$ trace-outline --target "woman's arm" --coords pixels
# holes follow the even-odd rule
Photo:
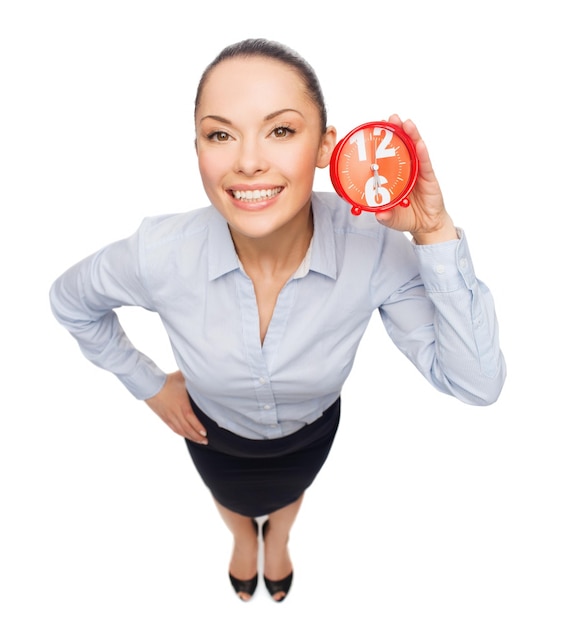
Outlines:
[[[152,310],[152,299],[145,288],[138,261],[138,235],[110,245],[73,266],[55,281],[50,291],[51,308],[56,318],[74,337],[85,357],[98,366],[115,374],[136,398],[145,400],[149,407],[176,433],[199,443],[206,443],[204,429],[192,411],[182,374],[177,372],[168,376],[147,356],[136,349],[129,339],[120,323],[115,310],[121,306],[136,305]]]
[[[464,233],[456,229],[445,207],[441,190],[433,169],[426,146],[414,123],[409,120],[404,122],[395,114],[389,121],[402,127],[415,143],[420,166],[418,178],[410,196],[410,205],[375,214],[378,221],[393,230],[410,232],[413,236],[414,250],[417,257],[419,275],[392,295],[380,308],[385,327],[394,341],[434,386],[471,404],[491,404],[499,396],[506,374],[505,362],[499,347],[498,326],[492,297],[487,287],[477,279]]]
[[[506,375],[505,362],[499,346],[498,325],[492,296],[486,285],[477,279],[464,233],[458,230],[459,239],[431,245],[412,245],[418,260],[419,274],[392,294],[380,307],[380,313],[386,329],[397,346],[436,388],[469,404],[486,405],[495,402],[502,389]]]

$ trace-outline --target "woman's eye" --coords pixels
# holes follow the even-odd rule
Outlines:
[[[281,126],[276,128],[272,131],[274,136],[277,138],[284,138],[288,137],[294,133],[296,131],[294,131],[290,128],[285,126]]]
[[[223,131],[215,131],[207,135],[207,137],[210,140],[218,142],[225,142],[229,141],[230,137],[230,136],[227,132]]]

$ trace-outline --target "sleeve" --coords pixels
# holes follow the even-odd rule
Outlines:
[[[498,325],[493,301],[489,288],[476,278],[467,242],[463,231],[459,229],[459,240],[424,246],[412,244],[418,261],[419,274],[390,296],[379,308],[387,332],[398,347],[436,388],[469,404],[487,405],[496,401],[502,389],[506,375],[506,365],[499,346]]]
[[[50,302],[54,316],[75,338],[84,356],[97,366],[115,374],[118,378],[137,399],[146,399],[156,394],[164,384],[166,375],[153,361],[134,347],[121,325],[115,310],[121,306],[136,305],[152,311],[152,303],[141,276],[138,250],[140,231],[130,238],[111,244],[73,266],[56,280],[50,289]]]

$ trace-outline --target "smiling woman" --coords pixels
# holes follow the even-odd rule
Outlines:
[[[287,280],[306,253],[311,237],[310,206],[315,167],[327,167],[335,142],[335,130],[331,127],[321,131],[321,111],[307,88],[297,88],[304,79],[280,60],[257,55],[230,57],[210,68],[198,94],[195,112],[198,162],[205,190],[212,203],[229,222],[238,253],[245,266],[256,261],[249,257],[256,254],[257,245],[247,240],[262,238],[264,247],[278,248],[277,257],[281,281]]]
[[[392,340],[435,388],[468,404],[485,405],[496,401],[505,379],[505,365],[499,346],[496,316],[490,292],[475,276],[463,230],[456,229],[444,206],[443,198],[424,143],[415,125],[394,115],[388,121],[402,128],[414,144],[421,168],[407,205],[385,211],[368,221],[352,216],[349,205],[335,194],[313,192],[315,170],[328,166],[336,140],[336,130],[327,124],[324,101],[314,71],[301,57],[281,44],[263,40],[245,40],[227,48],[206,68],[198,87],[195,108],[196,145],[200,175],[211,205],[187,213],[146,219],[131,237],[111,244],[72,267],[52,285],[51,300],[54,314],[75,337],[87,359],[115,374],[136,397],[143,400],[176,433],[184,437],[190,455],[235,540],[229,567],[230,580],[239,597],[249,601],[257,586],[259,544],[263,538],[264,581],[273,599],[280,602],[289,594],[293,573],[287,542],[306,490],[313,482],[329,454],[339,424],[341,388],[351,371],[357,348],[372,315],[378,311]],[[158,312],[171,340],[179,371],[167,375],[130,343],[114,311],[125,304]],[[256,519],[264,517],[261,534]]]

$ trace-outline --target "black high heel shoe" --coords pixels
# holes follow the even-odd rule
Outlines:
[[[246,580],[242,580],[235,577],[229,572],[229,578],[232,585],[236,593],[242,601],[247,601],[239,594],[243,593],[249,595],[250,599],[254,593],[257,587],[258,579],[258,573],[253,578]],[[259,529],[258,525],[255,519],[252,519],[252,523],[257,533],[258,533]]]
[[[282,602],[287,597],[292,583],[293,575],[293,569],[290,574],[286,577],[277,581],[270,580],[265,576],[263,577],[265,585],[272,598],[277,602]],[[266,532],[270,521],[268,519],[262,527],[262,537],[265,539]],[[274,595],[284,591],[284,595],[278,599],[274,599]]]

